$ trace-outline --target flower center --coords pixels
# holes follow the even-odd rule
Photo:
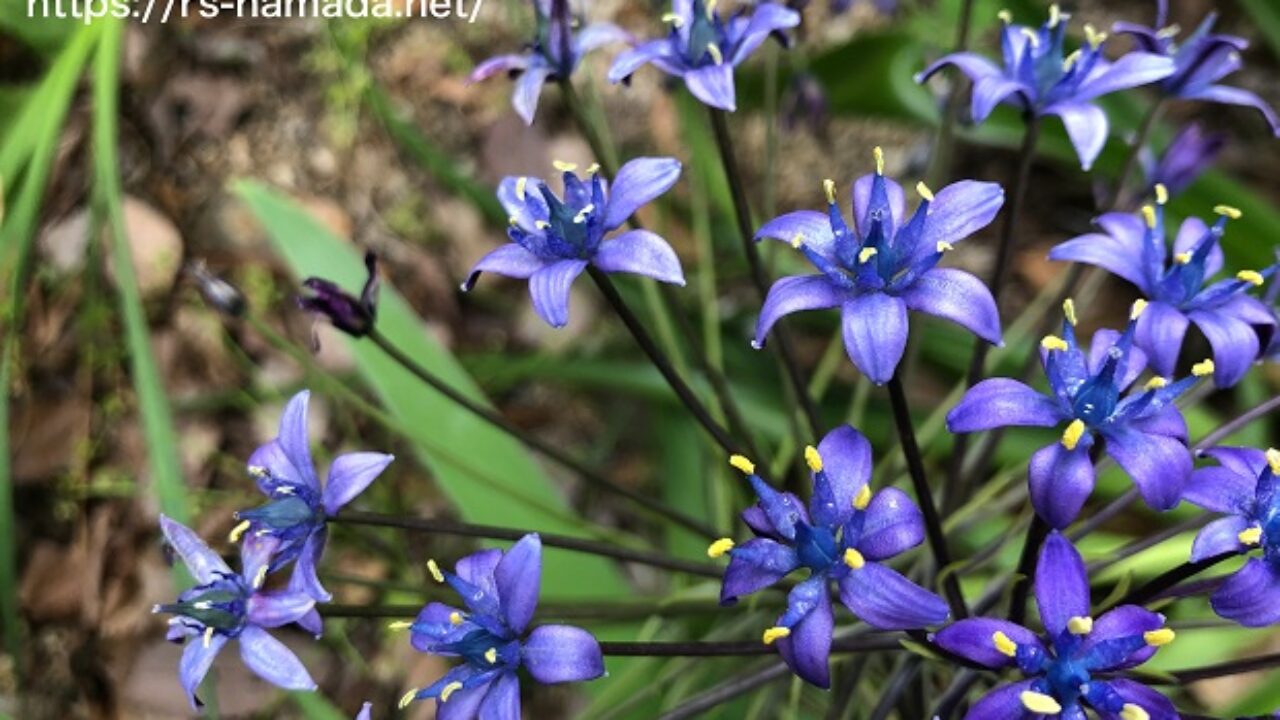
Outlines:
[[[823,572],[827,570],[837,558],[838,552],[838,545],[834,532],[829,528],[821,526],[812,527],[803,522],[796,522],[796,553],[801,563],[816,573]]]
[[[198,630],[207,628],[232,637],[238,635],[244,624],[246,615],[246,601],[249,595],[249,590],[238,576],[224,575],[210,583],[195,587],[183,593],[178,602],[156,606],[155,611],[179,616],[188,627]]]

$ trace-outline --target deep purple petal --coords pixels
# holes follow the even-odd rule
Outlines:
[[[1079,650],[1080,655],[1085,657],[1088,668],[1094,671],[1112,671],[1132,668],[1144,663],[1154,655],[1158,648],[1138,639],[1148,632],[1164,627],[1165,621],[1163,616],[1136,605],[1123,605],[1104,613],[1094,621],[1092,629]]]
[[[829,595],[825,588],[817,596],[816,605],[802,620],[792,627],[790,635],[776,641],[779,652],[792,670],[802,679],[820,688],[830,688],[829,655],[833,637],[834,617]]]
[[[980,78],[975,82],[972,90],[971,111],[972,120],[976,123],[982,123],[998,105],[1014,97],[1012,104],[1022,107],[1026,106],[1033,90],[1023,82],[1000,76]]]
[[[880,385],[887,383],[893,376],[905,350],[909,330],[906,303],[901,299],[877,292],[857,297],[844,303],[842,310],[842,325],[845,348],[851,360],[870,380]]]
[[[1228,467],[1222,466],[1212,466],[1197,469],[1193,472],[1187,486],[1184,491],[1183,499],[1213,512],[1241,514],[1249,510],[1253,507],[1258,473],[1242,474]]]
[[[1068,539],[1056,531],[1050,533],[1046,539],[1040,553],[1035,576],[1035,595],[1043,624],[1051,637],[1055,637],[1065,630],[1070,619],[1074,617],[1089,617],[1091,604],[1088,577],[1082,557]]]
[[[1132,421],[1131,425],[1134,429],[1143,433],[1161,435],[1179,440],[1186,444],[1188,437],[1188,429],[1184,418],[1180,410],[1175,404],[1169,403],[1153,414],[1148,415]]]
[[[462,558],[456,563],[455,570],[458,576],[467,582],[478,587],[488,594],[493,595],[498,593],[495,578],[495,570],[503,556],[503,551],[496,549],[483,549]]]
[[[296,621],[297,625],[318,639],[323,634],[323,620],[318,611],[313,608]]]
[[[1161,376],[1168,378],[1174,374],[1189,321],[1182,312],[1170,305],[1157,301],[1151,301],[1137,321],[1134,340],[1136,346],[1140,348],[1147,354],[1154,372]]]
[[[1125,678],[1117,678],[1106,681],[1125,701],[1139,706],[1147,713],[1151,720],[1177,720],[1181,717],[1171,700],[1152,688],[1133,680]]]
[[[1122,336],[1120,332],[1109,328],[1104,328],[1095,332],[1091,340],[1087,362],[1088,371],[1095,375],[1100,373],[1112,349],[1120,343]],[[1129,387],[1142,373],[1146,368],[1148,361],[1145,351],[1131,346],[1116,374],[1116,381],[1119,388],[1123,389]]]
[[[1204,450],[1202,454],[1216,460],[1225,468],[1239,475],[1249,478],[1257,478],[1267,466],[1267,460],[1263,451],[1252,448],[1218,446]]]
[[[436,720],[478,720],[481,705],[495,685],[496,676],[490,676],[487,680],[470,685],[451,693],[447,701],[441,701],[437,697],[436,714]],[[518,720],[518,716],[510,719]]]
[[[1016,644],[1041,648],[1041,643],[1036,634],[1021,625],[1006,620],[986,618],[970,618],[957,621],[938,631],[934,637],[935,642],[945,650],[991,669],[1010,667],[1015,663],[1015,659],[999,651],[994,640],[996,633],[1002,633]]]
[[[1239,534],[1254,524],[1246,518],[1238,515],[1232,515],[1212,521],[1199,531],[1195,538],[1190,555],[1190,562],[1198,562],[1207,558],[1229,552],[1244,552],[1249,548],[1239,540]]]
[[[676,51],[671,42],[666,39],[660,39],[647,42],[622,52],[617,55],[607,74],[608,81],[615,84],[624,80],[631,76],[634,72],[647,63],[653,62],[660,68],[665,70],[670,65],[660,61],[674,58]]]
[[[624,224],[639,208],[665,193],[678,181],[683,166],[678,160],[668,157],[641,157],[629,161],[620,168],[611,185],[605,218],[605,228],[611,230]]]
[[[968,272],[952,268],[936,268],[926,272],[900,295],[908,308],[951,321],[969,330],[987,342],[998,345],[1002,344],[1000,317],[995,301],[986,285]]]
[[[258,447],[250,456],[246,464],[255,480],[258,487],[264,494],[271,496],[281,487],[304,485],[303,474],[292,464],[278,439],[274,439]],[[266,472],[257,471],[264,468]]]
[[[573,282],[587,266],[588,262],[584,260],[562,260],[550,264],[534,273],[530,278],[530,292],[535,310],[540,317],[551,326],[557,328],[563,327],[568,323],[569,315],[570,289]]]
[[[1213,349],[1214,371],[1214,384],[1220,388],[1231,387],[1242,379],[1258,358],[1261,348],[1257,332],[1247,322],[1223,313],[1206,310],[1195,310],[1188,315],[1209,341]]]
[[[741,514],[742,521],[759,536],[779,541],[784,540],[784,533],[775,527],[768,514],[758,502],[745,508]],[[803,508],[801,501],[794,493],[786,492],[780,492],[782,504],[790,507]],[[792,533],[795,528],[790,525]]]
[[[685,280],[679,259],[669,244],[661,236],[646,230],[638,229],[623,233],[602,243],[592,263],[605,272],[625,272],[643,275],[664,282],[684,286]]]
[[[488,272],[516,279],[527,279],[547,265],[548,261],[544,260],[518,244],[508,243],[493,250],[480,259],[471,269],[463,286],[463,290],[470,290],[475,284],[482,272]]]
[[[870,444],[862,434],[848,425],[840,425],[823,437],[817,448],[823,463],[823,470],[815,479],[815,491],[810,502],[810,515],[816,523],[832,526],[841,524],[849,518],[853,511],[852,502],[858,491],[869,482],[872,470],[872,456]]]
[[[834,237],[828,215],[817,211],[802,210],[781,215],[761,226],[755,235],[755,239],[768,238],[779,240],[791,244],[798,236],[805,245],[823,257],[834,258]]]
[[[308,614],[315,605],[315,599],[305,593],[284,591],[282,592],[259,592],[251,596],[247,603],[247,617],[250,623],[263,627],[280,627],[298,621]]]
[[[371,710],[372,706],[372,702],[364,702],[360,710],[353,720],[372,720]]]
[[[547,221],[549,217],[549,209],[540,189],[543,183],[539,179],[528,177],[523,178],[508,176],[500,180],[496,193],[498,200],[517,227],[528,233],[541,233],[537,226],[540,221]],[[492,272],[503,272],[499,268]]]
[[[783,316],[803,310],[825,309],[839,306],[845,297],[843,291],[834,285],[825,275],[817,274],[805,276],[790,276],[779,279],[770,289],[763,306],[757,323],[754,342],[754,346],[761,347],[774,324]]]
[[[315,690],[317,686],[301,662],[291,650],[264,630],[249,624],[241,632],[239,636],[241,658],[247,667],[265,680],[281,688],[291,690]]]
[[[310,453],[307,426],[307,411],[310,394],[309,390],[303,390],[293,396],[287,404],[280,419],[278,441],[282,449],[299,475],[296,479],[318,493],[321,489],[315,475]]]
[[[1106,451],[1134,481],[1146,503],[1156,510],[1168,510],[1177,505],[1188,482],[1192,471],[1192,462],[1190,452],[1181,440],[1160,435],[1144,433],[1130,428],[1112,428],[1105,431]]]
[[[735,89],[732,64],[708,65],[685,73],[684,78],[688,90],[698,99],[709,106],[731,112],[736,110]]]
[[[327,531],[322,527],[310,535],[305,542],[295,562],[294,568],[289,583],[289,589],[307,593],[320,602],[328,602],[332,600],[332,596],[323,586],[318,578],[317,567],[327,539]]]
[[[1174,253],[1194,252],[1196,246],[1209,232],[1208,226],[1202,219],[1193,216],[1186,218],[1180,226],[1173,245]],[[1206,278],[1216,275],[1222,268],[1224,261],[1224,256],[1220,243],[1214,243],[1204,262],[1204,274]]]
[[[1042,717],[1033,715],[1025,710],[1021,700],[1021,694],[1031,688],[1032,681],[1028,680],[1012,684],[997,687],[974,704],[965,715],[964,720],[1025,720]]]
[[[1212,85],[1181,96],[1187,99],[1198,99],[1211,102],[1251,107],[1259,111],[1270,127],[1273,134],[1280,136],[1280,124],[1274,111],[1269,104],[1253,92],[1237,88],[1218,85]]]
[[[203,584],[211,582],[220,576],[234,574],[222,558],[208,547],[192,530],[162,514],[159,519],[161,530],[166,540],[186,566],[198,583]]]
[[[773,33],[798,26],[802,17],[799,13],[781,4],[769,3],[756,4],[741,38],[728,61],[734,65],[740,64],[763,42]]]
[[[915,584],[896,571],[878,563],[869,561],[859,569],[850,571],[839,583],[840,599],[855,615],[868,624],[883,630],[917,629],[944,622],[949,614],[948,605],[939,596]]]
[[[541,540],[535,532],[527,535],[506,551],[493,572],[503,613],[508,627],[516,633],[524,632],[536,609],[540,589],[541,571]]]
[[[521,720],[521,705],[518,675],[513,672],[507,672],[500,675],[492,682],[479,707],[478,720]],[[446,720],[443,716],[438,713],[439,720]]]
[[[525,70],[516,81],[512,97],[512,107],[524,121],[526,125],[532,125],[543,85],[552,71],[549,66],[541,64],[534,64]]]
[[[1049,260],[1077,262],[1097,266],[1132,283],[1145,291],[1147,287],[1147,281],[1142,260],[1141,248],[1131,246],[1127,241],[1108,234],[1090,233],[1072,239],[1055,246],[1049,251]]]
[[[633,37],[630,33],[611,23],[600,22],[588,25],[576,34],[574,41],[577,47],[578,54],[583,55],[605,45],[622,42],[627,43],[631,42]]]
[[[1078,88],[1073,98],[1082,101],[1092,99],[1114,92],[1144,85],[1160,80],[1174,73],[1175,67],[1172,59],[1156,54],[1141,52],[1129,52],[1119,58],[1100,72],[1092,73]]]
[[[922,514],[907,494],[896,488],[891,487],[883,489],[874,495],[866,510],[861,535],[856,547],[867,560],[875,561],[888,559],[919,545],[925,537],[925,532]]]
[[[492,57],[485,60],[475,67],[468,77],[466,82],[469,84],[485,80],[497,74],[515,71],[523,71],[530,64],[530,55],[506,54]]]
[[[876,175],[866,174],[856,179],[851,191],[855,224],[864,235],[869,229],[868,213],[870,208]],[[891,235],[896,224],[904,221],[905,213],[905,193],[900,184],[890,178],[882,177],[889,209],[893,216],[891,221],[886,219],[886,235]]]
[[[187,641],[180,660],[178,671],[180,682],[187,694],[193,709],[198,709],[201,704],[196,696],[196,691],[206,675],[216,656],[229,639],[226,635],[213,634],[206,645],[203,637],[194,637]]]
[[[979,54],[970,52],[948,54],[936,61],[915,77],[917,82],[925,82],[934,74],[944,67],[953,65],[973,81],[988,77],[995,77],[1003,75],[1001,69],[989,59]]]
[[[333,515],[363,491],[394,459],[394,455],[372,452],[346,453],[335,458],[330,467],[327,482],[322,495],[325,509],[329,515]]]
[[[603,676],[605,668],[599,643],[590,633],[580,628],[563,625],[543,625],[535,628],[524,643],[522,650],[523,665],[538,682],[545,684],[591,680]]]
[[[926,223],[920,239],[923,251],[934,252],[939,242],[956,243],[972,235],[990,224],[999,212],[1004,203],[1004,190],[998,183],[965,180],[948,185],[937,192],[929,207]]]
[[[1053,105],[1045,109],[1043,113],[1056,115],[1062,119],[1064,126],[1081,162],[1082,169],[1088,171],[1106,143],[1109,127],[1106,115],[1099,107],[1083,102],[1067,102]]]
[[[720,597],[721,604],[730,603],[743,596],[772,585],[799,566],[799,560],[791,547],[767,538],[754,538],[731,550],[729,564],[725,572]]]
[[[947,415],[947,428],[954,433],[967,433],[1008,426],[1052,427],[1060,423],[1065,415],[1057,401],[1039,392],[1019,381],[1007,378],[990,378],[975,385]]]
[[[1075,520],[1094,487],[1095,476],[1092,462],[1089,458],[1088,449],[1083,443],[1074,450],[1068,450],[1059,442],[1055,442],[1033,453],[1029,466],[1029,482],[1031,501],[1038,515],[1054,528],[1062,529]]]

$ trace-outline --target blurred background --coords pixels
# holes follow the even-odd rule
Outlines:
[[[719,457],[589,286],[576,289],[570,326],[552,331],[531,312],[524,284],[488,276],[466,297],[457,288],[473,261],[506,239],[491,189],[504,174],[551,175],[551,160],[594,161],[556,87],[548,85],[532,128],[510,110],[511,84],[501,77],[470,87],[464,77],[480,59],[521,49],[533,32],[527,1],[487,0],[475,25],[460,20],[172,19],[167,25],[29,19],[22,0],[0,1],[0,279],[4,295],[0,475],[1,711],[13,718],[177,718],[191,715],[175,676],[178,654],[149,608],[173,595],[175,576],[158,540],[157,513],[179,516],[222,550],[234,510],[260,502],[243,461],[272,435],[285,398],[312,387],[312,437],[321,466],[341,451],[377,448],[399,458],[360,501],[367,508],[580,534],[626,543],[657,543],[696,559],[705,545],[583,485],[389,368],[385,358],[296,309],[299,279],[318,273],[359,290],[364,248],[378,252],[385,288],[380,321],[410,353],[467,392],[483,392],[515,423],[604,469],[611,478],[726,525],[742,494]],[[911,76],[954,44],[960,0],[813,2],[790,54],[770,44],[739,72],[740,108],[730,121],[758,221],[788,209],[820,207],[823,177],[845,188],[872,167],[871,147],[884,146],[888,174],[910,183],[932,171],[936,187],[961,177],[1010,182],[1021,129],[1015,113],[1001,111],[979,130],[964,125],[946,162],[930,167],[949,75],[921,89]],[[615,47],[589,56],[576,82],[625,157],[665,153],[686,161],[683,182],[644,218],[678,248],[690,280],[679,307],[665,307],[651,284],[620,280],[627,298],[688,369],[671,313],[687,317],[782,471],[796,458],[786,401],[772,357],[747,346],[758,307],[733,230],[731,208],[704,111],[647,68],[626,88],[603,80]],[[403,690],[436,679],[446,667],[373,620],[330,621],[323,641],[282,632],[320,682],[323,696],[286,696],[256,679],[228,652],[216,666],[216,713],[223,717],[350,717],[366,698],[387,718]],[[1042,141],[1004,309],[1006,327],[1024,317],[996,366],[1018,374],[1037,332],[1023,314],[1065,269],[1044,260],[1048,246],[1086,231],[1149,97],[1139,90],[1106,100],[1115,134],[1094,175],[1081,172],[1055,120]],[[1174,103],[1151,134],[1157,151],[1191,119],[1227,138],[1217,164],[1171,204],[1173,214],[1207,214],[1219,202],[1245,210],[1225,238],[1230,269],[1267,266],[1280,233],[1280,145],[1252,111]],[[611,678],[591,689],[526,688],[525,717],[650,717],[739,671],[734,661],[610,663]],[[452,561],[474,547],[461,540],[338,528],[326,561],[326,582],[343,603],[422,603],[426,557]],[[797,345],[828,425],[850,418],[874,440],[884,483],[902,475],[885,402],[844,358],[833,316],[796,316]],[[952,517],[957,557],[995,548],[964,580],[971,594],[1016,561],[1017,544],[990,544],[1026,520],[1020,464],[1048,435],[1013,431],[997,449],[990,492]],[[687,598],[708,607],[715,585],[550,551],[543,599]],[[1280,4],[1267,0],[1178,0],[1171,18],[1188,30],[1216,9],[1221,30],[1251,39],[1243,70],[1228,80],[1280,105]],[[952,326],[917,318],[910,387],[932,468],[945,467],[948,443],[936,413],[967,368],[972,339]],[[854,688],[831,716],[825,695],[786,680],[768,684],[706,717],[850,717],[873,686]],[[583,623],[613,638],[753,636],[761,622],[708,609],[692,620],[638,618]],[[1209,625],[1160,653],[1161,668],[1179,667],[1280,649],[1280,637]],[[1265,674],[1197,684],[1186,697],[1219,714],[1271,711],[1280,701],[1279,677]],[[1278,391],[1274,366],[1191,411],[1193,438]],[[645,39],[659,33],[661,6],[642,0],[592,0],[585,9],[591,20],[611,20]],[[1110,279],[1076,300],[1086,328],[1122,322],[1133,289]],[[1157,519],[1135,508],[1082,545],[1092,559],[1188,514]],[[1157,573],[1185,559],[1191,533],[1106,569],[1117,584]],[[1154,2],[1086,0],[1063,7],[1102,29],[1121,19],[1150,24]],[[248,310],[231,318],[202,298],[197,266],[239,288]],[[997,2],[975,1],[972,46],[994,56]],[[985,276],[995,253],[991,228],[950,259]],[[1031,0],[1009,2],[1017,20],[1038,25],[1047,7]],[[1274,445],[1275,425],[1255,424],[1233,441]],[[774,275],[799,267],[796,256],[767,250]],[[1108,476],[1095,500],[1101,504],[1127,486]],[[1211,615],[1194,603],[1179,617],[1191,624]],[[431,718],[432,703],[420,703],[400,716]]]

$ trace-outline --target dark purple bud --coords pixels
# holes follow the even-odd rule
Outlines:
[[[782,124],[789,131],[800,125],[807,127],[812,134],[821,137],[825,136],[829,119],[829,108],[826,95],[820,83],[813,75],[806,73],[799,73],[792,80],[783,97],[781,107]]]
[[[245,299],[238,289],[226,281],[210,272],[202,259],[189,264],[188,273],[196,283],[199,290],[207,303],[219,312],[232,317],[239,317],[244,313],[246,306]]]
[[[1212,165],[1225,146],[1227,137],[1224,133],[1216,132],[1205,133],[1197,123],[1187,126],[1171,141],[1158,161],[1153,160],[1149,155],[1144,160],[1148,186],[1153,188],[1157,184],[1163,184],[1171,196],[1176,196],[1184,190]]]
[[[321,278],[307,278],[302,284],[311,294],[298,297],[299,308],[326,317],[333,326],[354,337],[363,337],[373,329],[376,319],[379,284],[376,255],[371,251],[366,253],[365,259],[368,275],[359,298],[354,297],[332,282]]]

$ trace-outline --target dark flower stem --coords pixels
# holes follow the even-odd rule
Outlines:
[[[747,641],[638,642],[600,642],[604,655],[639,657],[707,657],[776,655],[777,649],[756,639]],[[850,653],[901,650],[900,636],[893,634],[877,634],[834,639],[831,648],[831,653]]]
[[[763,303],[768,294],[769,282],[754,237],[755,232],[751,219],[748,201],[729,130],[725,111],[715,108],[709,108],[711,121],[720,156],[732,196],[736,220],[744,253],[747,259],[753,283]],[[805,417],[812,437],[817,439],[821,434],[822,425],[816,408],[809,394],[807,382],[800,369],[790,337],[780,322],[773,331],[781,360],[795,396]]]
[[[1036,568],[1039,549],[1048,535],[1050,529],[1048,525],[1039,515],[1035,514],[1029,527],[1023,546],[1012,589],[1008,617],[1010,621],[1019,624],[1024,624],[1027,608],[1027,602]]]
[[[1150,107],[1141,120],[1133,140],[1128,146],[1126,156],[1104,209],[1113,210],[1117,208],[1124,195],[1124,191],[1129,176],[1136,166],[1142,150],[1151,131],[1163,108],[1163,98],[1158,98]]]
[[[714,601],[700,601],[696,600],[672,601],[621,602],[597,600],[585,600],[574,603],[540,603],[535,616],[540,620],[608,621],[623,621],[640,620],[652,617],[677,617],[686,618],[696,614],[705,615],[723,612],[724,608]],[[356,605],[327,603],[317,605],[322,616],[328,618],[411,618],[417,616],[423,604]],[[427,596],[428,600],[446,600],[443,594],[439,596]]]
[[[661,715],[658,720],[686,720],[697,717],[706,711],[719,705],[730,701],[746,693],[761,689],[767,684],[780,679],[790,674],[790,670],[786,664],[779,660],[754,671],[734,677],[699,694]]]
[[[1238,556],[1234,551],[1219,554],[1196,562],[1188,561],[1163,573],[1131,591],[1115,602],[1113,606],[1130,605],[1142,605],[1159,598],[1161,594],[1188,579],[1225,561]]]
[[[933,188],[945,184],[948,177],[954,148],[955,129],[965,95],[961,91],[961,86],[957,83],[948,95],[943,111],[942,123],[939,128],[934,147],[934,152],[926,174],[928,184]],[[972,22],[972,13],[974,0],[962,0],[955,41],[952,53],[963,52],[968,48]]]
[[[695,393],[679,375],[672,364],[625,302],[607,275],[594,267],[588,267],[588,272],[616,313],[630,332],[637,343],[653,363],[688,410],[722,449],[728,454],[742,453],[741,447],[713,417]]]
[[[585,539],[530,530],[466,523],[443,519],[407,517],[345,510],[328,519],[334,522],[358,525],[395,528],[409,531],[509,541],[517,541],[529,533],[538,532],[543,545],[634,563],[646,565],[708,578],[721,579],[723,569],[712,564],[685,560],[660,553],[632,549]]]
[[[900,377],[896,373],[887,385],[895,423],[913,486],[924,520],[927,538],[937,569],[941,570],[951,565],[951,558],[942,524],[928,484],[905,393]],[[954,620],[968,617],[968,610],[955,573],[946,573],[942,580],[943,589]]]
[[[366,337],[390,357],[420,380],[462,408],[515,438],[530,448],[577,474],[592,486],[628,499],[660,518],[668,520],[705,537],[713,539],[719,537],[720,533],[704,522],[687,515],[650,496],[619,485],[554,446],[523,431],[502,415],[472,400],[453,388],[402,351],[375,328],[369,331]]]
[[[1170,672],[1172,679],[1158,677],[1144,678],[1144,682],[1153,685],[1183,685],[1211,679],[1224,677],[1280,667],[1280,652],[1267,655]]]

